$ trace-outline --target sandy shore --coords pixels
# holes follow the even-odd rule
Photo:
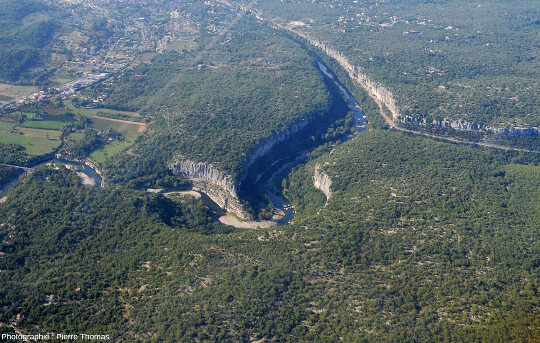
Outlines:
[[[96,185],[96,180],[90,177],[86,174],[82,172],[76,172],[77,176],[81,179],[82,184],[86,186],[92,186],[92,187]]]
[[[200,193],[196,191],[192,190],[190,191],[174,191],[163,193],[166,196],[170,194],[171,195],[188,195],[192,196],[197,199],[201,198],[202,197]]]
[[[273,221],[244,221],[239,219],[235,216],[231,214],[229,214],[220,217],[219,220],[222,224],[233,226],[237,228],[253,229],[262,228],[267,228],[272,227],[277,225],[277,223]]]

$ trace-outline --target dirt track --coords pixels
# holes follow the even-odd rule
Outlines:
[[[146,125],[147,124],[138,122],[130,121],[126,120],[116,119],[105,117],[95,115],[90,117],[92,118],[117,122],[128,124],[136,125],[139,126],[138,131],[140,133],[146,131]]]

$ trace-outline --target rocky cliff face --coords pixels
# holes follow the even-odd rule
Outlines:
[[[198,163],[188,160],[179,159],[168,166],[175,175],[181,175],[191,180],[196,188],[208,195],[216,203],[228,211],[234,212],[239,216],[247,219],[251,217],[249,213],[245,210],[238,197],[237,190],[237,186],[232,177],[223,173],[210,164]]]
[[[315,167],[313,179],[314,185],[314,187],[322,191],[325,195],[328,201],[332,194],[330,189],[332,182],[330,178],[321,168],[319,164],[318,163]]]
[[[397,106],[392,92],[380,84],[372,80],[365,74],[361,72],[361,68],[350,64],[347,58],[341,53],[330,48],[325,44],[311,38],[304,34],[300,35],[312,44],[320,48],[331,57],[335,59],[349,74],[352,79],[356,81],[374,98],[386,106],[392,114],[394,120],[400,121],[404,123],[412,123],[427,127],[429,122],[425,119],[401,115]],[[496,127],[486,126],[485,124],[465,121],[455,121],[445,119],[441,120],[433,120],[429,125],[445,128],[450,128],[462,131],[470,131],[500,134],[525,136],[540,135],[540,127]]]
[[[288,28],[285,28],[297,34],[301,37],[305,39],[313,45],[321,49],[329,56],[335,59],[348,73],[351,78],[359,83],[371,96],[385,105],[391,112],[394,119],[400,118],[400,113],[396,103],[392,92],[379,83],[369,78],[368,75],[361,72],[362,68],[351,64],[345,56],[340,52],[333,49],[326,44],[313,38],[302,32]]]
[[[248,173],[249,169],[257,159],[263,156],[268,153],[278,144],[283,142],[309,125],[311,121],[307,117],[294,122],[290,127],[276,132],[269,137],[260,141],[252,151],[247,160],[244,169],[243,175],[240,180],[240,183],[243,182]]]
[[[404,123],[415,124],[419,126],[428,127],[430,126],[444,128],[450,128],[461,131],[466,131],[497,134],[508,135],[531,136],[536,135],[540,135],[540,127],[498,127],[486,126],[485,124],[466,121],[452,121],[447,119],[428,121],[420,116],[415,117],[411,116],[403,116],[398,119]]]
[[[487,133],[525,136],[540,135],[540,127],[496,127],[486,126],[485,124],[465,121],[454,121],[446,119],[429,122],[424,118],[408,116],[402,116],[397,105],[392,92],[379,83],[373,80],[366,74],[362,73],[362,68],[351,64],[345,56],[340,52],[333,49],[326,44],[306,34],[291,27],[273,23],[274,27],[290,31],[305,39],[311,44],[321,49],[328,55],[336,60],[348,73],[351,78],[359,83],[368,93],[373,98],[386,106],[390,111],[394,120],[404,123],[416,124],[423,127],[434,126],[444,128],[451,128],[456,130],[482,132]],[[258,17],[262,18],[262,14],[258,14]]]
[[[169,167],[175,175],[181,175],[191,180],[198,189],[209,196],[216,203],[227,210],[235,213],[239,216],[246,219],[252,219],[250,214],[246,210],[242,204],[238,195],[238,190],[248,173],[249,169],[257,159],[268,153],[278,144],[286,140],[309,125],[311,121],[307,117],[297,121],[287,128],[276,132],[271,136],[261,141],[252,151],[245,164],[243,173],[239,180],[234,180],[232,176],[225,174],[211,164],[199,163],[180,158],[170,164]]]

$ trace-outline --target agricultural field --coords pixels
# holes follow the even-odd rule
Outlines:
[[[146,127],[144,124],[115,121],[105,118],[91,117],[92,122],[91,126],[96,129],[101,130],[111,129],[122,134],[124,140],[114,140],[110,142],[103,147],[93,152],[90,156],[91,159],[99,163],[120,152],[132,145],[140,134],[145,131]]]
[[[0,83],[0,96],[0,100],[5,99],[2,101],[8,101],[18,97],[26,95],[37,91],[37,88],[34,86],[28,86],[14,85],[6,83]]]
[[[67,123],[63,121],[47,120],[25,120],[22,124],[18,125],[21,127],[28,128],[40,129],[61,131],[62,129]]]
[[[137,121],[123,120],[126,118],[134,120],[142,118],[135,112],[101,109],[91,109],[75,107],[70,101],[49,100],[38,104],[28,104],[16,112],[4,113],[1,119],[1,130],[0,143],[21,145],[29,155],[41,155],[49,153],[60,146],[63,130],[67,135],[64,140],[64,144],[58,152],[74,158],[81,158],[86,157],[95,152],[92,158],[100,162],[132,145],[137,137],[146,130],[146,124]]]
[[[88,117],[92,117],[96,116],[117,119],[137,120],[141,120],[142,116],[138,112],[132,111],[124,111],[105,108],[90,108],[78,107],[74,106],[71,102],[66,102],[66,109],[71,112],[75,114],[84,116]]]
[[[77,78],[76,76],[72,75],[62,72],[58,72],[54,74],[54,75],[51,79],[51,81],[60,84],[64,84],[69,82],[72,81]]]
[[[49,153],[58,147],[61,142],[61,131],[48,129],[25,127],[18,126],[16,122],[12,122],[0,120],[0,143],[20,145],[24,147],[27,154],[32,155],[41,155]]]

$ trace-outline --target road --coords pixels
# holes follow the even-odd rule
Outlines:
[[[457,138],[455,137],[442,136],[420,131],[409,129],[403,128],[396,124],[394,120],[385,113],[383,104],[378,100],[376,98],[372,97],[378,105],[380,114],[391,128],[399,131],[441,140],[448,141],[453,143],[469,145],[474,145],[505,150],[510,151],[518,151],[532,153],[540,153],[540,151],[522,148],[506,146],[498,144],[486,142],[480,142]]]
[[[459,138],[438,135],[422,131],[404,128],[398,125],[392,118],[388,117],[384,111],[384,106],[370,90],[364,88],[370,97],[378,104],[380,114],[391,128],[400,131],[431,138],[458,144],[473,145],[511,151],[516,151],[532,153],[540,153],[540,150],[535,150],[509,146],[486,142],[480,142]],[[305,38],[307,42],[316,47],[312,42],[299,32],[270,18],[267,16],[263,16],[260,11],[256,12],[251,10],[252,4],[249,7],[238,5],[244,12],[251,12],[259,19],[268,22],[270,26],[283,30],[285,30],[297,36]],[[221,3],[234,8],[235,6],[226,0],[215,0],[216,2]],[[336,60],[344,69],[350,73],[350,68],[341,62]],[[356,82],[355,78],[351,76],[351,79]],[[361,87],[363,86],[357,82]]]
[[[8,164],[2,163],[0,163],[0,166],[2,166],[14,168],[21,169],[27,171],[31,171],[32,169],[32,168],[20,166]]]

